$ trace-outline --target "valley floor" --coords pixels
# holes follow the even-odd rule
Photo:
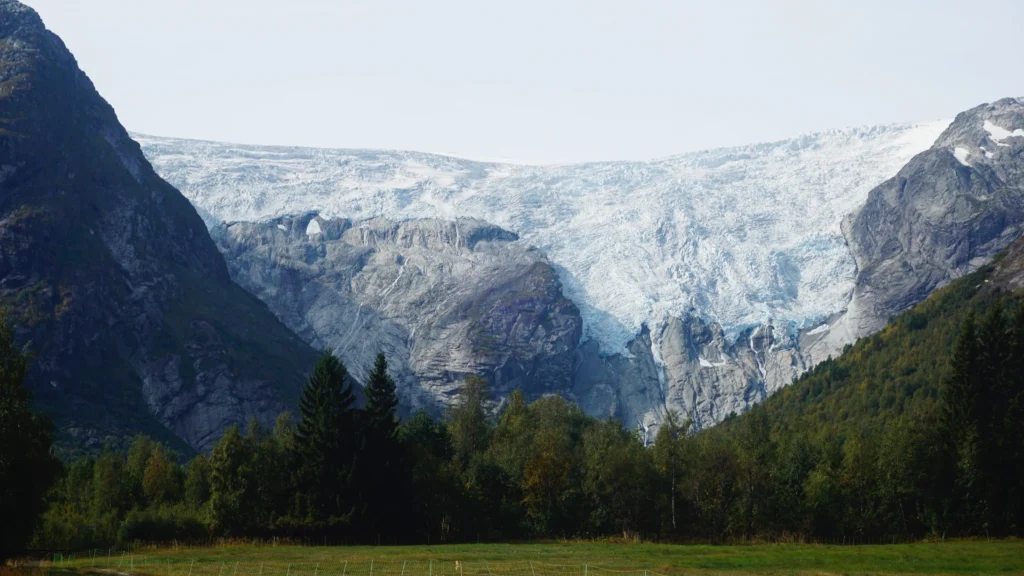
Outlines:
[[[328,547],[232,545],[206,548],[178,548],[137,550],[132,553],[100,551],[78,554],[75,560],[54,563],[53,567],[86,572],[97,570],[152,576],[372,576],[601,576],[667,576],[695,574],[1024,574],[1024,540],[964,541],[862,546],[783,544],[724,546],[598,543],[482,544],[468,545],[353,547]]]

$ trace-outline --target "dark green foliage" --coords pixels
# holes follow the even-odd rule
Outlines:
[[[300,489],[296,494],[295,513],[299,516],[324,525],[338,527],[348,522],[355,505],[351,492],[355,467],[354,460],[358,441],[352,407],[355,400],[345,367],[337,357],[327,350],[315,365],[300,399],[301,419],[297,427],[296,452],[299,461],[297,475]]]
[[[28,355],[16,346],[4,311],[0,309],[0,520],[0,566],[9,557],[23,549],[43,508],[43,497],[57,470],[57,463],[51,454],[52,427],[48,419],[30,410],[30,394],[23,384],[29,365]]]
[[[366,402],[360,417],[360,431],[363,440],[358,459],[359,509],[359,523],[364,534],[372,535],[379,542],[393,543],[408,532],[404,516],[409,505],[409,473],[404,451],[398,437],[398,420],[395,410],[398,404],[395,383],[388,371],[387,362],[384,354],[378,354],[373,370],[369,374],[364,391]]]
[[[321,358],[304,391],[298,428],[283,414],[271,434],[254,422],[247,435],[229,429],[208,458],[199,456],[183,469],[159,446],[140,437],[125,454],[110,452],[69,465],[51,496],[52,505],[36,537],[39,544],[84,546],[137,538],[270,535],[329,537],[364,543],[446,542],[618,536],[639,539],[719,542],[758,539],[877,542],[935,537],[1020,535],[1024,522],[1020,491],[1024,483],[1024,444],[1020,425],[1024,403],[1024,308],[1017,295],[1001,293],[985,282],[991,271],[985,268],[946,287],[877,334],[860,341],[744,415],[730,417],[720,426],[694,433],[675,414],[666,414],[651,447],[617,422],[594,419],[560,396],[545,396],[529,404],[517,390],[495,414],[483,378],[469,377],[443,421],[419,412],[399,426],[395,417],[394,385],[381,356],[366,387],[367,407],[354,411],[343,365],[329,353]]]

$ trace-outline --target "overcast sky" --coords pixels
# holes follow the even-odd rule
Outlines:
[[[790,1],[515,1],[169,0],[27,0],[66,44],[129,129],[152,134],[259,144],[393,148],[538,162],[649,158],[706,148],[772,140],[827,128],[951,117],[960,110],[1005,96],[1024,96],[1021,65],[1024,0]]]

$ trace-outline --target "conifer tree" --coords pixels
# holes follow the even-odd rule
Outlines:
[[[388,372],[386,356],[382,353],[376,357],[374,367],[368,376],[364,392],[367,400],[362,412],[361,432],[363,440],[358,458],[360,478],[360,523],[362,532],[376,542],[393,542],[405,524],[400,517],[406,498],[410,491],[402,446],[398,438],[398,422],[395,410],[398,404],[395,382]]]
[[[982,383],[977,320],[972,310],[965,317],[950,360],[950,374],[942,390],[942,422],[953,479],[951,500],[953,504],[952,519],[960,530],[972,531],[983,529],[981,519],[987,515],[983,498],[984,480],[981,467],[982,437],[978,406],[984,400],[978,396]]]
[[[398,403],[395,382],[388,372],[388,366],[385,354],[381,353],[377,355],[373,369],[368,376],[365,390],[366,402],[363,410],[366,420],[366,424],[373,429],[373,433],[381,440],[395,440],[398,428],[395,410]]]
[[[347,372],[340,360],[329,351],[325,351],[313,368],[300,400],[301,419],[297,427],[296,442],[300,465],[298,473],[300,485],[296,512],[318,522],[336,523],[350,512],[351,503],[346,500],[352,477],[355,440],[352,409],[354,398],[351,385],[347,380]]]
[[[48,419],[30,410],[31,395],[23,383],[29,367],[29,355],[15,345],[13,332],[7,323],[6,313],[0,309],[0,566],[10,556],[22,550],[29,538],[37,518],[43,509],[43,496],[57,473],[58,464],[51,454],[52,438],[52,425]]]

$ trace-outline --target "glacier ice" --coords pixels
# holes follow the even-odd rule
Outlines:
[[[255,146],[133,135],[158,172],[191,200],[211,225],[217,221],[254,221],[314,210],[326,217],[367,218],[380,215],[391,219],[476,217],[517,232],[523,241],[543,249],[558,269],[566,295],[579,305],[585,322],[584,338],[595,338],[606,353],[622,352],[643,325],[658,326],[671,314],[689,313],[720,323],[733,340],[742,329],[768,322],[799,328],[815,326],[846,306],[853,288],[855,265],[840,230],[841,219],[864,202],[870,189],[897,172],[913,155],[928,148],[950,121],[830,130],[776,142],[696,152],[643,162],[610,162],[541,166],[498,163],[404,151]]]

